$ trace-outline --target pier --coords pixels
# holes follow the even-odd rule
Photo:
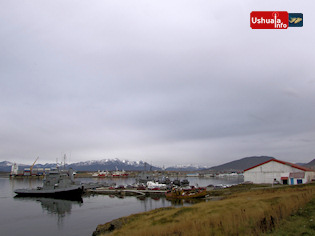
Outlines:
[[[135,195],[142,196],[161,195],[166,195],[164,194],[168,191],[166,190],[145,190],[127,189],[116,189],[102,188],[98,188],[96,189],[88,189],[87,191],[88,193],[97,194],[119,195],[126,195],[137,196]]]

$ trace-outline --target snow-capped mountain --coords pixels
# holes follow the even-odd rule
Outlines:
[[[94,160],[88,161],[69,164],[65,164],[66,168],[72,168],[79,171],[89,171],[106,170],[110,171],[118,169],[119,170],[136,170],[140,171],[145,170],[160,170],[161,168],[149,165],[148,163],[141,161],[134,161],[122,160],[122,161],[116,158],[117,159],[112,159]],[[9,172],[11,171],[11,167],[13,163],[8,161],[2,161],[4,162],[0,162],[0,171],[5,172]],[[34,168],[48,168],[55,167],[57,163],[47,163],[45,164],[38,164],[34,165]],[[28,167],[30,165],[18,164],[20,168],[18,169],[22,169]]]
[[[120,160],[116,158],[117,159],[111,159],[95,160],[83,162],[74,163],[67,165],[67,166],[72,168],[76,170],[89,171],[106,170],[110,171],[112,170],[116,170],[116,168],[120,170],[136,170],[141,171],[146,169],[147,170],[157,170],[161,169],[161,168],[149,165],[148,163],[141,161],[136,161]]]
[[[208,168],[210,167],[202,166],[200,166],[191,164],[189,165],[177,165],[168,167],[164,170],[171,171],[196,171]]]
[[[0,171],[5,172],[7,172],[11,170],[12,163],[7,161],[2,161],[4,162],[0,162]]]
[[[125,171],[132,170],[138,171],[149,170],[162,170],[162,167],[153,166],[143,161],[137,161],[121,160],[116,158],[114,159],[92,160],[83,162],[79,162],[70,164],[65,164],[66,168],[72,168],[78,171],[90,171],[105,170],[112,171],[117,169],[120,170],[127,170]],[[195,165],[176,165],[171,167],[168,167],[164,170],[173,171],[194,171],[201,170],[207,167],[193,166]],[[11,167],[13,163],[8,161],[0,162],[0,171],[7,172],[11,171]],[[48,168],[55,167],[57,163],[48,163],[44,164],[36,164],[33,168]],[[31,166],[22,164],[18,164],[20,169],[22,169]]]
[[[0,161],[0,172],[10,172],[11,170],[11,168],[13,164],[13,162],[6,161],[2,161],[1,163]],[[24,169],[26,166],[27,165],[19,164],[19,166],[23,166]]]

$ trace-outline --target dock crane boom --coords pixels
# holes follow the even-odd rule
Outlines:
[[[34,166],[36,162],[39,158],[38,156],[30,168],[30,175],[32,175],[32,171]]]

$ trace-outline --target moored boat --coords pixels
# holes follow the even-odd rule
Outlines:
[[[71,169],[67,171],[56,168],[50,171],[45,177],[43,181],[43,186],[35,189],[17,189],[14,191],[18,196],[39,197],[67,198],[71,199],[72,198],[80,197],[83,193],[84,188],[83,185],[75,182],[73,176],[73,170]]]
[[[107,171],[102,171],[98,170],[98,172],[93,174],[92,173],[92,177],[110,177],[110,173]]]
[[[128,174],[123,170],[121,171],[120,172],[116,166],[116,171],[115,171],[112,173],[112,177],[128,177]]]
[[[207,195],[207,191],[204,189],[198,189],[194,188],[189,190],[184,190],[180,188],[174,188],[166,193],[165,194],[166,198],[179,199],[186,199],[201,198],[205,197]]]

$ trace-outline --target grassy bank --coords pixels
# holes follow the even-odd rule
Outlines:
[[[248,190],[239,190],[227,192],[222,191],[221,194],[225,196],[225,200],[204,202],[189,207],[175,208],[163,208],[118,219],[103,225],[99,225],[93,235],[101,235],[109,233],[111,235],[179,235],[261,235],[259,234],[270,232],[278,226],[281,226],[282,219],[287,219],[291,214],[296,212],[315,196],[315,185],[305,185],[301,186]]]
[[[309,202],[305,205],[305,206],[298,209],[298,211],[292,213],[288,218],[284,219],[274,231],[270,233],[266,234],[267,235],[281,236],[296,235],[315,235],[315,198],[314,198]]]

